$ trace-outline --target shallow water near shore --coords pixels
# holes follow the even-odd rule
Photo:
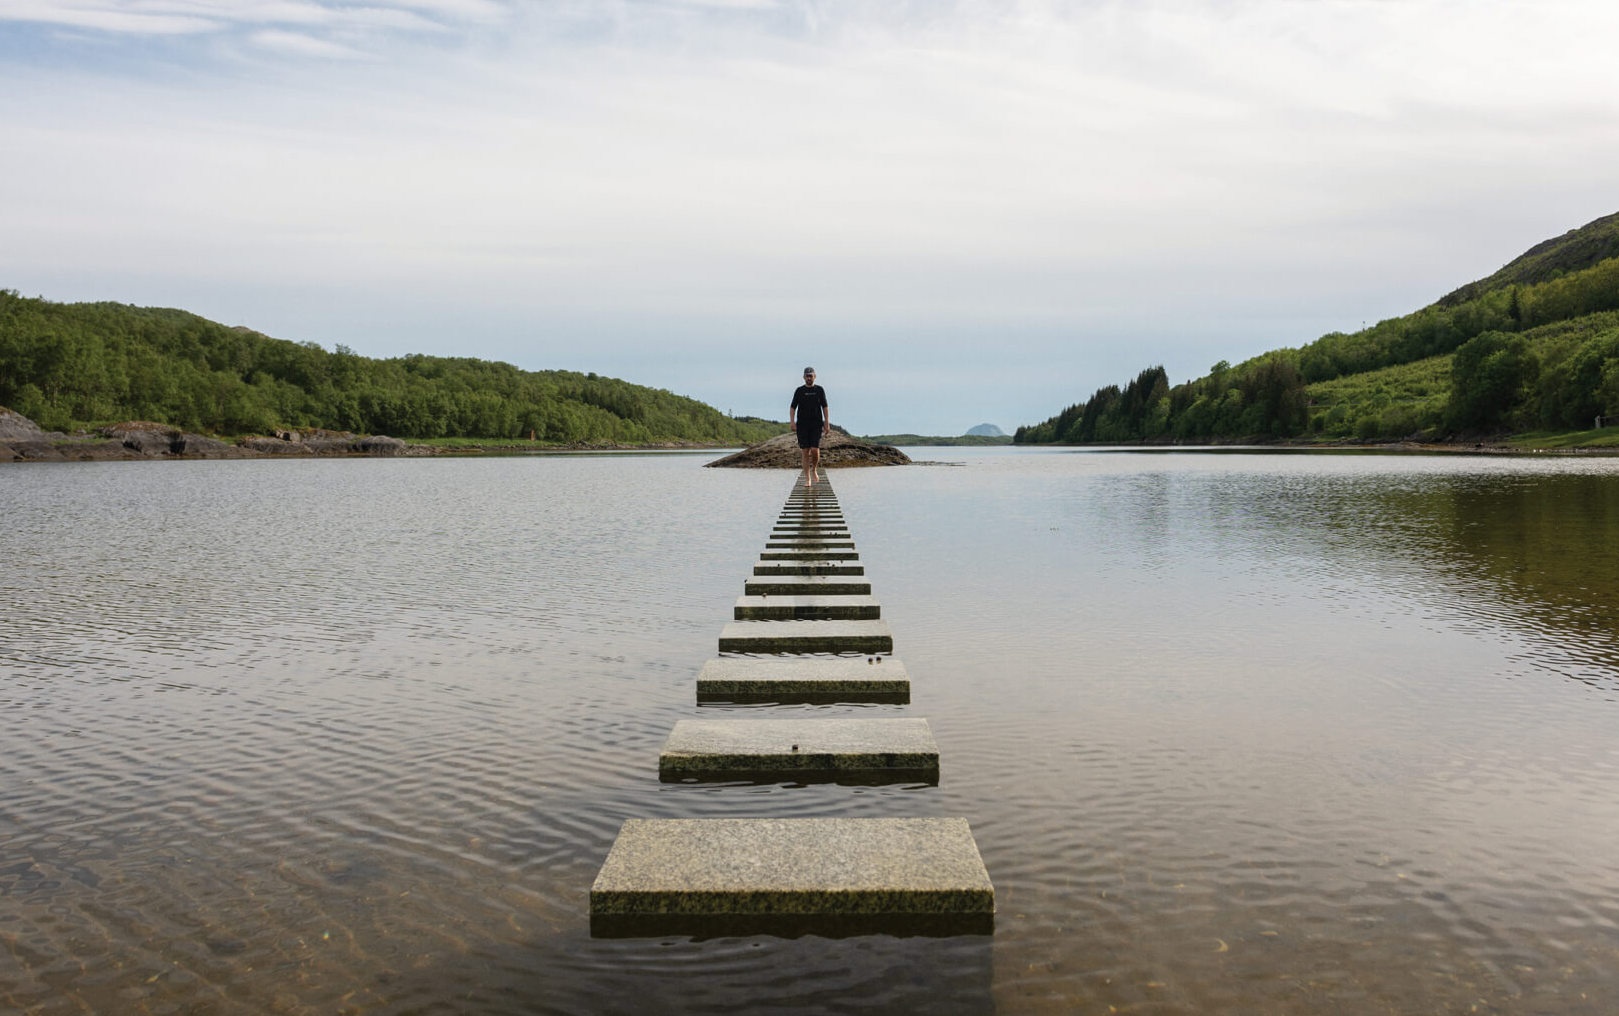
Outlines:
[[[1603,459],[994,449],[919,449],[962,467],[843,470],[830,476],[914,687],[910,706],[791,706],[792,713],[926,716],[942,751],[938,786],[660,783],[656,755],[676,719],[729,711],[695,704],[693,686],[793,480],[789,472],[700,469],[715,453],[486,459],[120,463],[8,467],[0,485],[0,1011],[137,1013],[670,1012],[1611,1013],[1619,1004],[1619,461]],[[993,936],[596,939],[589,934],[587,889],[626,817],[958,815],[969,819],[998,894]]]

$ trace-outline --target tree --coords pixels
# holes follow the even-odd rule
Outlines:
[[[1448,426],[1465,431],[1487,430],[1503,426],[1524,401],[1529,387],[1539,373],[1539,363],[1524,337],[1492,330],[1472,338],[1456,350],[1452,365],[1452,389],[1447,415]]]

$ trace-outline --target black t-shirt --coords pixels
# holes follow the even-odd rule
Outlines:
[[[793,396],[790,408],[797,410],[796,429],[820,429],[823,422],[822,409],[828,406],[825,389],[818,385],[801,385],[796,390]]]

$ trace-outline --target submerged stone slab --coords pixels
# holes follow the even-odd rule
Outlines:
[[[713,819],[631,819],[625,822],[589,893],[594,934],[597,918],[653,917],[664,931],[680,928],[666,919],[677,917],[848,918],[857,927],[872,928],[868,919],[959,916],[980,918],[970,931],[985,934],[993,924],[994,889],[965,818],[717,818]],[[632,924],[607,924],[605,933],[634,933]]]
[[[744,594],[751,596],[869,595],[872,591],[870,581],[859,577],[815,575],[809,576],[794,576],[755,577],[744,582]]]
[[[724,625],[718,641],[719,652],[766,653],[893,653],[893,639],[887,622],[880,620],[801,620],[785,621],[763,620],[759,621],[734,621]]]
[[[791,575],[804,576],[828,575],[837,576],[856,576],[864,574],[863,565],[851,562],[823,559],[817,559],[790,561],[774,561],[762,559],[754,565],[753,572],[754,576],[787,576]]]
[[[805,771],[842,772],[892,771],[908,776],[931,775],[936,779],[940,752],[925,718],[836,717],[832,718],[760,719],[723,718],[678,720],[660,754],[660,776],[677,778],[707,774],[750,774]]]
[[[734,619],[738,621],[751,620],[872,620],[880,618],[880,605],[874,596],[866,595],[832,596],[744,596],[738,598],[734,606]]]
[[[874,655],[862,657],[725,657],[706,660],[696,679],[696,695],[698,702],[821,702],[844,701],[910,702],[910,680],[904,662],[894,657]]]

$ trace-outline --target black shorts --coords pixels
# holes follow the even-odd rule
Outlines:
[[[806,427],[801,425],[796,429],[798,446],[802,449],[809,448],[819,448],[823,433],[823,424],[817,420],[812,427]]]

